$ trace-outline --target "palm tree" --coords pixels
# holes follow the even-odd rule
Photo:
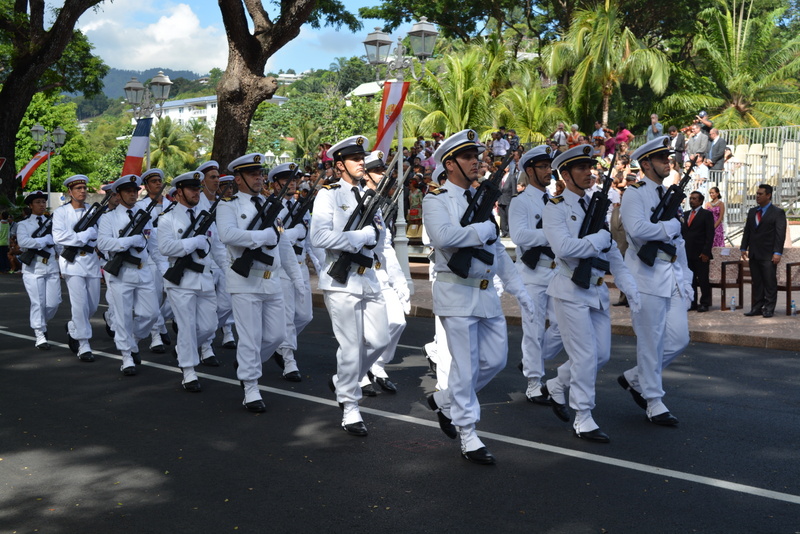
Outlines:
[[[663,111],[690,112],[692,117],[698,109],[706,109],[717,127],[726,129],[796,124],[800,121],[800,95],[796,80],[800,72],[800,36],[787,41],[779,39],[776,34],[776,23],[781,20],[785,8],[758,16],[752,14],[753,2],[745,0],[739,5],[733,0],[729,8],[726,0],[720,0],[719,5],[700,12],[697,35],[694,45],[698,52],[698,71],[707,75],[706,81],[707,93],[680,91],[663,100]]]
[[[522,143],[542,143],[557,122],[566,120],[566,114],[556,103],[557,95],[556,86],[542,87],[538,71],[532,64],[527,63],[519,78],[512,86],[499,95],[495,109],[495,114],[505,125],[516,130]]]
[[[213,133],[207,122],[191,119],[185,126],[187,133],[191,136],[193,143],[192,151],[196,159],[212,151]]]
[[[193,153],[193,140],[190,134],[166,116],[155,123],[150,137],[151,155],[151,165],[162,169],[167,177],[174,177],[195,167],[195,159]]]
[[[569,30],[556,42],[545,50],[546,67],[550,76],[554,79],[566,72],[570,72],[571,111],[575,115],[588,115],[588,105],[599,91],[602,102],[602,121],[607,124],[611,98],[623,83],[632,83],[641,88],[647,83],[656,95],[660,95],[667,89],[670,68],[666,55],[659,50],[645,47],[627,27],[623,27],[617,5],[610,0],[605,0],[604,4],[598,5],[596,9],[583,9],[575,11]]]
[[[314,157],[316,148],[319,145],[322,128],[316,124],[310,121],[299,121],[292,130],[294,150],[294,157],[296,162],[303,160],[310,160]]]

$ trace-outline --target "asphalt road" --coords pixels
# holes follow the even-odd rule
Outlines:
[[[1,276],[0,281],[0,532],[78,533],[223,532],[423,532],[652,533],[697,532],[800,533],[800,359],[797,353],[694,343],[665,373],[668,406],[681,422],[677,429],[652,426],[615,379],[635,358],[634,338],[614,337],[612,359],[598,376],[596,420],[611,437],[611,444],[584,443],[546,407],[532,405],[524,400],[525,381],[518,371],[520,327],[511,327],[508,367],[479,395],[484,415],[478,429],[499,463],[490,467],[474,465],[460,458],[457,442],[444,437],[424,400],[435,384],[419,348],[433,336],[433,320],[411,318],[389,374],[401,389],[397,395],[384,394],[362,401],[362,413],[371,434],[366,438],[350,437],[339,428],[340,413],[325,382],[335,370],[335,342],[325,309],[315,309],[316,317],[303,334],[298,355],[304,382],[284,382],[277,367],[267,361],[261,383],[268,412],[256,415],[246,412],[232,366],[235,352],[216,347],[223,367],[201,369],[202,394],[185,393],[170,355],[150,354],[142,343],[144,363],[135,377],[121,377],[120,360],[98,314],[94,321],[96,363],[81,363],[67,348],[63,325],[68,316],[68,296],[50,327],[53,351],[36,351],[27,318],[28,303],[19,276]]]

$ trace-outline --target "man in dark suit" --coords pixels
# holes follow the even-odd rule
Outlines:
[[[771,203],[773,190],[770,184],[760,184],[756,194],[757,207],[749,210],[740,247],[743,261],[748,259],[752,282],[752,309],[743,315],[749,316],[762,315],[767,318],[773,316],[777,298],[777,266],[782,256],[787,226],[785,211]]]
[[[724,157],[725,149],[727,145],[725,140],[720,135],[718,129],[712,128],[709,135],[710,141],[709,155],[708,156],[707,164],[711,170],[723,170],[725,161]]]
[[[509,237],[508,216],[508,210],[511,200],[517,191],[518,176],[521,170],[517,166],[522,152],[518,150],[513,153],[513,160],[509,163],[506,173],[501,182],[500,191],[501,189],[501,195],[497,202],[497,210],[500,217],[500,225],[501,237]]]
[[[711,290],[709,276],[709,268],[712,257],[712,247],[714,235],[714,218],[711,212],[702,208],[704,197],[699,191],[695,191],[690,194],[689,201],[691,211],[683,214],[682,233],[685,243],[688,267],[693,273],[692,284],[694,291],[694,298],[690,309],[700,312],[707,312],[711,303]]]
[[[686,146],[685,136],[674,126],[670,126],[668,130],[670,138],[670,146],[675,153],[675,157],[680,168],[682,168],[684,161],[684,154]]]

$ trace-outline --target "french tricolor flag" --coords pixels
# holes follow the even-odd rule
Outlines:
[[[140,175],[142,171],[144,157],[149,144],[149,139],[152,122],[152,117],[147,118],[143,118],[138,121],[131,140],[122,171],[121,176],[132,174]]]

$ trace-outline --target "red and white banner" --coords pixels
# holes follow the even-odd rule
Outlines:
[[[132,174],[140,175],[142,172],[142,165],[149,143],[149,139],[152,121],[152,117],[148,118],[143,118],[138,121],[131,140],[122,171],[121,176]]]
[[[25,188],[29,179],[39,166],[46,161],[50,154],[48,151],[40,151],[22,168],[16,176],[17,180],[21,180],[21,189]]]
[[[377,138],[373,151],[379,150],[388,155],[391,142],[397,127],[397,121],[399,117],[410,86],[410,82],[386,82],[384,85],[384,90],[379,119]]]

